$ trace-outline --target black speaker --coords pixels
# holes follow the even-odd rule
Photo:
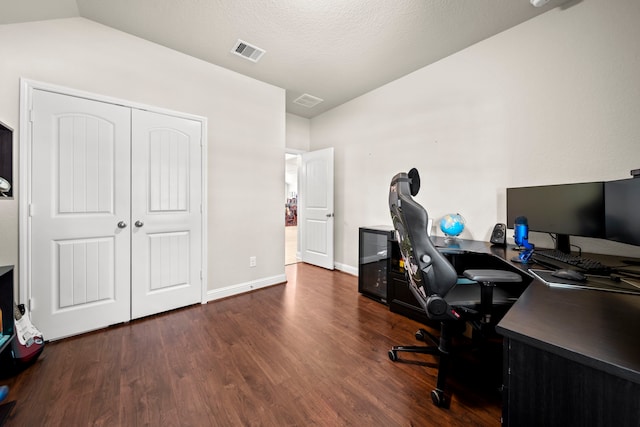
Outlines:
[[[494,227],[491,235],[490,242],[495,245],[506,246],[506,234],[507,230],[506,225],[501,223],[497,223]]]

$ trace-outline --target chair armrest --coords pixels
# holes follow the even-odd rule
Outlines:
[[[484,283],[515,283],[522,282],[522,277],[518,274],[514,272],[504,270],[484,269],[471,269],[463,271],[463,275],[468,279]]]

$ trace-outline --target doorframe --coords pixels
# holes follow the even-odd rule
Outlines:
[[[208,278],[208,235],[207,226],[208,222],[207,177],[207,145],[207,121],[206,117],[175,111],[103,95],[24,78],[20,78],[20,124],[19,147],[20,164],[18,192],[14,191],[14,197],[18,193],[19,203],[18,221],[19,225],[19,301],[31,309],[31,261],[30,257],[31,227],[29,213],[29,208],[32,195],[31,188],[31,144],[32,136],[31,115],[33,90],[41,90],[101,102],[168,115],[200,122],[202,127],[201,145],[201,248],[202,252],[201,269],[201,304],[206,304],[207,300]]]
[[[297,172],[297,188],[298,206],[299,208],[300,195],[301,191],[300,180],[300,163],[301,155],[307,151],[298,149],[286,148],[285,151],[285,155],[288,154],[295,155],[298,157]],[[297,229],[298,229],[297,235],[296,252],[296,257],[297,261],[302,262],[302,255],[300,251],[300,244],[301,222],[298,217]]]

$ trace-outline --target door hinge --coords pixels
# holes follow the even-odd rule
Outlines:
[[[30,109],[28,114],[28,118],[29,122],[33,123],[33,109]]]
[[[28,207],[28,217],[32,217],[33,215],[34,207],[33,209],[33,204],[29,204]]]
[[[203,280],[204,276],[203,278],[203,272],[204,271],[200,270],[200,280]]]
[[[29,313],[33,312],[34,304],[33,298],[29,298],[27,304]]]

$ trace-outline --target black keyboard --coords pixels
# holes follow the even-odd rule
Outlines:
[[[550,266],[557,269],[568,268],[572,268],[587,274],[600,275],[609,275],[613,273],[613,269],[595,260],[565,253],[555,249],[535,249],[532,258],[535,262],[545,266]]]

